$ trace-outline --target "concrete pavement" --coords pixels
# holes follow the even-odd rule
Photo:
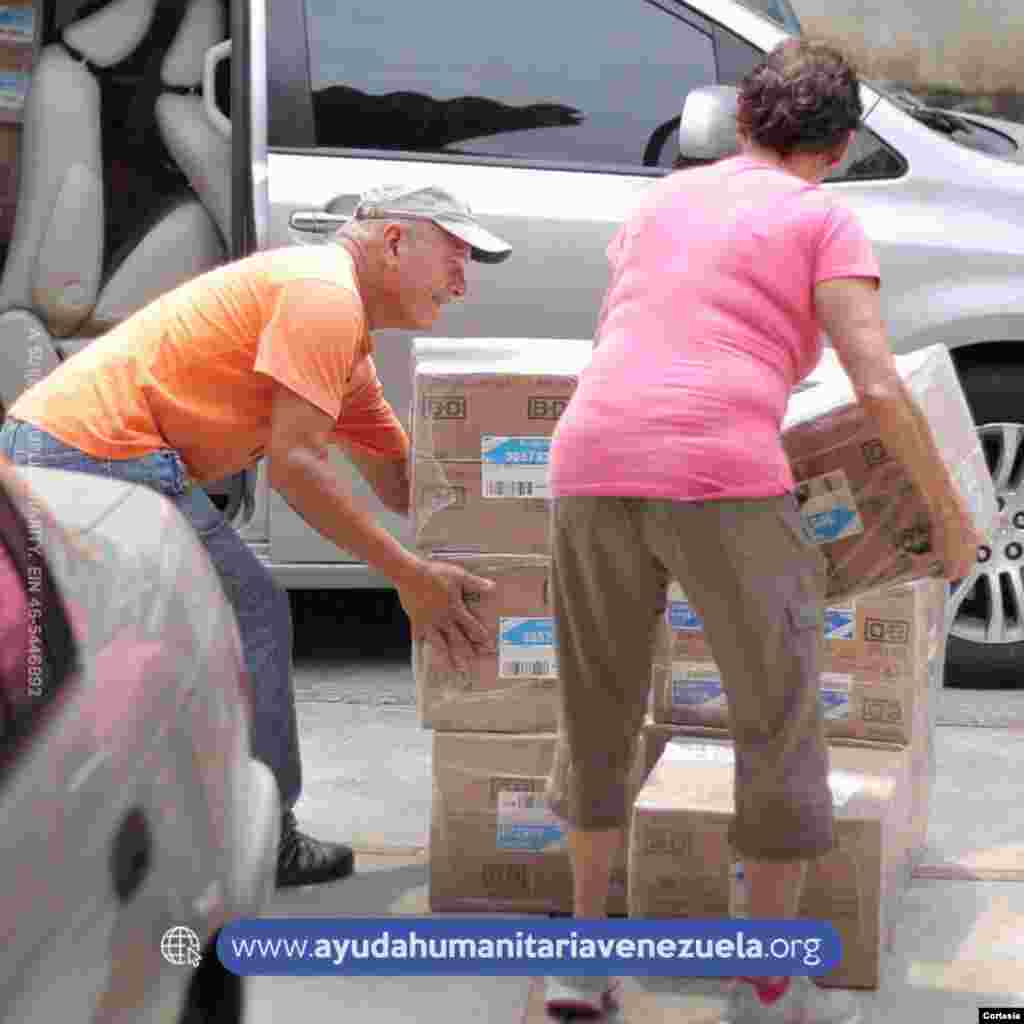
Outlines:
[[[427,914],[427,851],[430,805],[430,734],[418,725],[405,631],[389,597],[378,606],[341,594],[318,598],[322,613],[297,608],[299,712],[306,776],[304,794],[297,810],[302,825],[320,837],[349,840],[357,847],[357,875],[339,884],[279,892],[269,912],[275,916]],[[967,690],[943,693],[940,721],[973,720],[991,725],[940,725],[936,736],[938,771],[924,866],[906,896],[880,990],[861,994],[866,1024],[909,1019],[948,1024],[978,1021],[978,1007],[1024,1006],[1024,815],[1019,798],[1024,755],[1024,694],[973,694]],[[373,1024],[481,1019],[498,1024],[531,1024],[545,1020],[538,986],[529,979],[465,978],[334,978],[250,978],[248,1024],[275,1024],[289,1015],[312,1023],[342,1018]],[[619,1020],[647,1024],[715,1021],[722,1004],[713,988],[684,979],[627,979]],[[350,610],[340,628],[338,603]]]

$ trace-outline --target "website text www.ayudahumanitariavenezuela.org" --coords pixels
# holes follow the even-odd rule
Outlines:
[[[795,961],[810,969],[822,965],[822,939],[818,937],[796,938],[778,936],[766,939],[739,928],[731,938],[667,937],[653,938],[589,938],[572,931],[564,938],[537,937],[528,930],[517,930],[507,938],[475,937],[422,937],[413,929],[398,929],[396,934],[384,929],[374,937],[266,938],[230,938],[230,950],[236,960],[326,961],[338,967],[353,960],[396,961],[422,960],[471,962],[550,960],[565,961],[568,968],[572,963],[599,960],[677,961],[686,960]]]

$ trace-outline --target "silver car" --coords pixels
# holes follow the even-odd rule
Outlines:
[[[24,114],[26,163],[41,170],[21,180],[15,229],[0,296],[0,402],[151,297],[214,264],[268,246],[323,243],[323,225],[343,216],[363,189],[386,182],[436,183],[460,195],[514,247],[511,261],[473,271],[468,302],[446,312],[438,332],[457,338],[588,339],[608,277],[604,250],[617,226],[655,180],[703,154],[686,150],[685,100],[696,88],[735,84],[773,47],[800,27],[787,0],[582,0],[415,4],[394,0],[193,0],[179,23],[151,16],[156,0],[122,0],[78,16],[44,18],[39,60]],[[1024,491],[1019,487],[1024,349],[1024,126],[929,109],[910,96],[864,85],[865,117],[852,152],[827,185],[858,212],[877,248],[884,274],[884,312],[898,353],[941,342],[953,351],[1005,508],[1004,528],[959,592],[948,663],[950,683],[1016,685],[1024,657]],[[318,536],[272,491],[260,467],[215,489],[249,544],[288,587],[387,587],[363,563]],[[393,408],[405,418],[410,402],[410,337],[383,331],[377,341],[377,366]],[[409,523],[383,508],[339,451],[333,457],[389,530],[407,540]],[[105,209],[95,177],[117,175]],[[161,192],[152,216],[139,209],[148,190]],[[124,130],[102,134],[109,115]]]
[[[0,459],[0,871],[5,881],[0,898],[0,1022],[90,1021],[94,1024],[238,1024],[242,1018],[242,980],[221,967],[212,947],[224,922],[258,914],[271,896],[280,825],[277,789],[268,768],[250,758],[248,685],[234,618],[196,536],[172,504],[146,488],[53,469],[16,470]]]

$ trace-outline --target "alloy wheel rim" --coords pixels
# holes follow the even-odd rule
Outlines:
[[[993,480],[1001,514],[990,544],[979,549],[978,560],[971,574],[952,591],[950,609],[950,635],[976,644],[1003,644],[1024,642],[1024,423],[994,423],[978,427],[978,433]]]

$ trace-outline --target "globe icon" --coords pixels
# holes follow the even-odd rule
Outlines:
[[[170,963],[177,966],[199,967],[201,954],[201,945],[198,933],[186,926],[175,926],[166,931],[162,937],[160,946],[163,957]]]

